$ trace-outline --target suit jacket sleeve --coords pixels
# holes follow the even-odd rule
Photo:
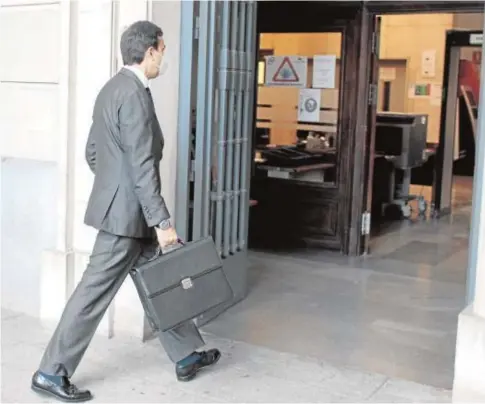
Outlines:
[[[88,165],[92,172],[95,173],[96,161],[96,150],[94,136],[94,125],[92,125],[89,133],[85,151],[85,157]]]
[[[135,191],[141,206],[146,221],[149,227],[154,227],[170,216],[164,200],[161,194],[161,189],[159,173],[153,153],[153,142],[155,141],[151,123],[152,116],[149,113],[150,109],[142,93],[137,91],[124,101],[119,111],[120,132],[122,147],[128,162],[129,162]]]

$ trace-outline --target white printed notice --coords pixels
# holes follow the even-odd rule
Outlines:
[[[310,89],[306,88],[300,90],[299,102],[298,115],[298,122],[320,122],[320,115],[321,93],[321,89]]]
[[[335,88],[336,70],[336,55],[315,55],[313,61],[313,88],[326,88],[331,89]]]
[[[307,58],[298,56],[266,56],[265,86],[306,87],[307,79]]]

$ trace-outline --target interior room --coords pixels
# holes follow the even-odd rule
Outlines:
[[[410,173],[409,193],[418,197],[410,202],[412,209],[382,209],[383,199],[389,196],[389,166],[374,166],[375,183],[386,183],[384,189],[373,189],[373,202],[383,214],[372,213],[371,254],[358,257],[342,256],[342,232],[349,231],[345,205],[353,167],[348,154],[350,138],[349,117],[357,112],[343,94],[355,96],[356,76],[349,77],[351,47],[355,41],[354,33],[342,36],[343,27],[327,21],[319,24],[310,19],[294,18],[293,26],[285,32],[274,17],[270,23],[259,20],[258,88],[255,109],[256,122],[249,230],[249,297],[208,326],[209,332],[278,350],[306,355],[336,364],[363,369],[448,389],[452,386],[457,316],[464,306],[473,169],[470,165],[472,151],[454,158],[453,205],[450,214],[433,218],[433,180],[437,145],[440,141],[446,35],[449,30],[473,30],[482,28],[484,14],[422,13],[380,15],[378,91],[375,95],[377,106],[377,125],[417,125],[422,149],[417,163]],[[474,100],[478,99],[477,75],[471,84],[464,79],[466,69],[480,70],[478,48],[469,53],[464,50],[460,58],[460,81],[465,88],[457,95],[467,108],[468,87],[472,87]],[[462,137],[470,138],[470,129],[459,127],[451,140],[463,143]],[[419,219],[419,204],[425,211],[424,219]],[[463,121],[461,106],[458,102],[459,123]],[[373,100],[361,99],[356,103],[367,103]]]
[[[340,54],[343,42],[341,33],[337,32],[309,33],[261,33],[259,43],[258,86],[256,111],[255,156],[254,174],[251,183],[251,197],[255,202],[250,217],[249,239],[252,246],[266,246],[278,249],[298,248],[311,241],[305,235],[311,227],[316,227],[313,223],[315,211],[307,200],[312,191],[331,192],[336,186],[339,114],[341,78],[340,73]],[[297,78],[302,82],[278,83],[278,76],[286,73],[295,78],[301,73],[302,77]],[[332,71],[327,72],[314,70],[322,64],[329,63]],[[327,87],[313,91],[312,86],[319,85],[318,80]],[[285,63],[284,55],[296,55]],[[300,57],[302,67],[292,66],[299,61]],[[308,94],[302,93],[301,86],[306,87]],[[306,209],[301,206],[302,200],[306,205]],[[286,216],[291,220],[280,220]]]
[[[259,37],[258,86],[256,112],[255,161],[251,187],[252,208],[250,217],[249,242],[253,248],[289,249],[313,246],[329,249],[340,246],[331,239],[337,222],[331,216],[309,202],[312,194],[320,190],[323,198],[338,186],[339,135],[343,130],[339,95],[342,91],[341,66],[342,36],[339,32],[281,33],[261,32]],[[446,106],[443,87],[447,30],[481,30],[481,14],[432,14],[384,15],[380,17],[380,38],[378,70],[377,107],[370,232],[372,239],[419,221],[427,221],[441,215],[435,209],[435,186],[436,155],[440,138],[440,129],[449,124],[450,116],[441,112]],[[476,47],[460,47],[457,100],[455,120],[452,183],[452,206],[457,207],[470,206],[473,179],[474,145],[481,51]],[[299,73],[292,70],[296,57],[301,57],[301,82],[278,82],[276,65],[296,77]],[[311,114],[304,108],[315,99],[318,110]],[[280,220],[291,211],[293,221]],[[400,156],[408,146],[411,150],[405,159]],[[286,56],[295,56],[294,60],[284,61]],[[406,145],[402,135],[411,143]],[[315,221],[323,223],[316,227]]]
[[[387,46],[387,41],[392,41],[392,35],[383,37],[384,45],[380,49],[378,95],[372,199],[372,218],[371,235],[375,237],[387,234],[417,221],[425,221],[453,213],[454,209],[471,206],[475,149],[476,116],[481,62],[480,40],[475,46],[468,46],[468,32],[481,29],[481,14],[436,14],[411,17],[426,20],[428,27],[437,26],[434,30],[430,30],[427,41],[408,42],[392,47]],[[382,31],[400,31],[406,36],[402,25],[410,15],[382,16]],[[444,174],[438,145],[446,143],[448,138],[452,159],[449,170]],[[452,23],[447,30],[440,29],[451,17]],[[462,34],[467,39],[460,40]],[[443,88],[449,90],[443,94]]]

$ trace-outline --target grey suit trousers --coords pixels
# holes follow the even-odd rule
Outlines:
[[[70,298],[65,308],[59,323],[46,349],[39,370],[47,374],[71,377],[79,364],[105,312],[132,268],[146,261],[154,256],[156,246],[153,240],[148,240],[117,236],[100,230],[97,236],[90,261],[79,283]],[[170,331],[159,333],[159,338],[170,359],[174,362],[180,361],[202,346],[204,342],[195,324],[191,320]]]

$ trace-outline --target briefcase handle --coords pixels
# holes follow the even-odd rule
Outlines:
[[[161,247],[158,247],[157,252],[154,258],[164,254],[168,254],[186,245],[184,241],[182,239],[178,238],[176,243],[171,245],[166,246],[165,249]],[[179,247],[177,246],[178,244],[179,246]]]

